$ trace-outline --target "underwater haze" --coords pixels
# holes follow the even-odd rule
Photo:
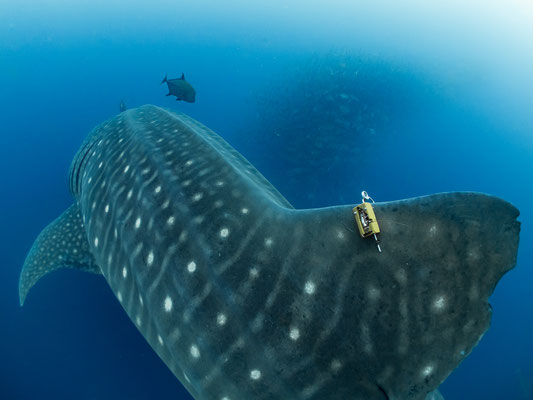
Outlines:
[[[118,113],[121,100],[128,109],[150,103],[183,112],[213,129],[249,160],[297,209],[359,203],[364,189],[377,201],[388,201],[447,191],[478,191],[501,197],[519,208],[522,226],[517,265],[498,285],[490,301],[493,313],[491,327],[475,349],[439,387],[446,400],[489,399],[533,400],[533,228],[533,39],[533,4],[529,1],[350,1],[346,0],[192,1],[5,1],[0,2],[0,170],[2,183],[0,238],[0,307],[3,322],[0,331],[0,399],[192,399],[136,329],[102,277],[69,270],[48,275],[34,287],[22,308],[18,297],[19,273],[29,250],[40,231],[73,203],[68,184],[69,166],[79,146],[93,127]],[[176,100],[160,82],[166,76],[178,79],[182,73],[197,92],[194,104]]]

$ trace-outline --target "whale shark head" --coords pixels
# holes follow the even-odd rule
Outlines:
[[[374,241],[362,238],[357,230],[351,205],[298,211],[251,165],[215,133],[189,117],[150,105],[125,111],[94,129],[81,147],[72,164],[69,182],[76,202],[41,233],[29,253],[22,270],[19,289],[22,305],[31,286],[44,274],[63,266],[101,273],[139,331],[195,399],[208,400],[267,399],[425,399],[471,351],[488,328],[491,314],[488,299],[502,275],[515,265],[519,230],[518,211],[505,201],[484,194],[468,193],[446,193],[373,205],[381,227],[382,252],[377,251]]]

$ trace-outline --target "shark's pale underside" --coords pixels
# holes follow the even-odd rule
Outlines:
[[[72,267],[102,274],[140,332],[196,400],[240,400],[425,399],[471,351],[488,328],[491,314],[488,299],[501,276],[515,265],[519,232],[518,211],[505,201],[487,195],[471,193],[448,193],[378,204],[374,208],[381,227],[382,253],[378,252],[373,240],[360,238],[350,205],[297,211],[258,171],[216,134],[189,117],[149,105],[126,111],[95,128],[81,147],[70,168],[70,186],[76,202],[40,234],[27,257],[20,278],[20,299],[22,305],[31,287],[45,274],[60,267]]]

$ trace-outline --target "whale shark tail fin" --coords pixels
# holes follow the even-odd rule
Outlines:
[[[39,234],[27,256],[22,269],[19,281],[19,295],[20,305],[23,305],[29,291],[40,278],[52,271],[62,268],[73,268],[95,273],[101,273],[90,250],[87,240],[81,213],[77,204],[73,204],[64,213],[51,223]]]

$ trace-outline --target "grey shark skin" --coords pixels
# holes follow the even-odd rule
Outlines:
[[[446,193],[374,205],[381,228],[382,254],[377,251],[374,240],[359,237],[350,205],[297,211],[238,153],[213,132],[187,116],[149,105],[126,111],[95,128],[83,144],[72,164],[69,183],[76,202],[40,234],[26,259],[19,282],[21,305],[33,284],[43,275],[59,267],[72,267],[102,274],[140,332],[196,400],[364,399],[368,400],[425,399],[473,349],[489,326],[491,312],[488,299],[500,278],[515,265],[519,233],[518,210],[503,200],[477,193]]]

